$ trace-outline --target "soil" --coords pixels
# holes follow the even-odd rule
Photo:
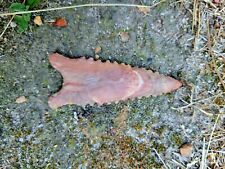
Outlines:
[[[10,28],[1,40],[0,63],[0,168],[112,168],[183,168],[197,159],[192,168],[199,168],[203,144],[203,138],[205,133],[211,130],[215,120],[214,116],[209,116],[203,113],[198,108],[190,106],[182,109],[175,109],[187,105],[184,101],[189,102],[192,94],[193,99],[210,97],[216,94],[208,91],[213,91],[215,87],[215,77],[211,74],[204,71],[209,59],[204,53],[193,51],[193,36],[191,28],[191,13],[187,10],[190,6],[183,6],[175,1],[166,1],[151,9],[149,13],[145,15],[136,8],[130,7],[92,7],[37,13],[33,14],[32,18],[40,14],[45,24],[38,27],[31,22],[28,30],[24,33],[20,34],[16,32],[16,28]],[[59,90],[62,84],[62,76],[49,65],[48,54],[58,52],[72,58],[83,56],[90,57],[95,57],[95,47],[101,47],[100,53],[98,53],[99,59],[103,61],[107,60],[114,61],[153,70],[175,78],[183,82],[183,87],[172,93],[154,97],[136,99],[100,106],[96,105],[83,108],[76,105],[64,106],[56,110],[49,109],[47,102],[48,97]],[[82,1],[65,1],[53,0],[44,3],[43,7],[56,7],[82,3]],[[186,143],[190,143],[194,146],[190,157],[182,157],[179,152],[179,147]],[[53,20],[57,17],[61,17],[67,20],[68,26],[62,28],[54,27],[47,22]],[[127,31],[129,38],[122,42],[120,34]],[[22,103],[16,103],[16,99],[24,95],[27,100]],[[142,2],[133,0],[122,2],[139,4]],[[208,111],[218,112],[217,107],[210,107]],[[121,3],[117,0],[110,0],[106,3]],[[151,5],[154,3],[143,0],[144,5]],[[1,18],[2,23],[6,24],[7,18]],[[8,7],[10,3],[4,3],[4,10]],[[89,0],[84,3],[93,3],[93,1]],[[95,2],[107,2],[102,0]]]

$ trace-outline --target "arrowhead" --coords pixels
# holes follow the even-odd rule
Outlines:
[[[106,103],[116,102],[121,100],[125,100],[129,98],[133,98],[145,96],[155,96],[174,91],[183,85],[178,81],[170,77],[165,76],[158,73],[154,73],[150,70],[146,70],[141,68],[132,68],[131,66],[122,64],[106,62],[104,63],[100,61],[94,61],[91,57],[91,59],[82,58],[74,59],[70,59],[56,53],[49,56],[49,60],[52,66],[56,69],[62,74],[64,82],[61,90],[57,93],[49,98],[49,106],[52,108],[57,108],[69,104],[75,104],[79,105],[84,106],[88,104],[92,105],[96,103],[100,105]]]

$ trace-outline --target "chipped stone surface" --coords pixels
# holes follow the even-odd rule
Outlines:
[[[143,97],[158,96],[163,94],[170,93],[178,89],[182,86],[181,82],[171,77],[160,74],[157,72],[152,72],[151,70],[147,70],[143,68],[131,67],[130,65],[120,64],[116,62],[112,63],[109,61],[103,62],[100,60],[95,61],[93,58],[86,59],[85,57],[75,59],[71,59],[57,53],[54,53],[49,56],[49,61],[54,68],[60,72],[63,77],[63,82],[62,87],[59,91],[49,98],[48,102],[50,107],[55,109],[61,107],[65,105],[69,105],[74,104],[85,107],[87,105],[93,106],[95,103],[99,105],[108,104],[115,102],[124,101],[130,99],[140,98]]]

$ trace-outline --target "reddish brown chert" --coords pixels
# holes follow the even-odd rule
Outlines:
[[[95,61],[92,59],[81,58],[75,59],[70,59],[56,53],[49,56],[50,64],[62,74],[64,82],[61,90],[49,98],[49,106],[52,108],[57,108],[64,105],[71,104],[75,104],[79,105],[84,106],[88,104],[92,105],[96,103],[100,105],[104,103],[109,103],[136,97],[148,96],[152,95],[154,96],[159,95],[173,91],[179,88],[182,84],[178,81],[170,77],[165,76],[158,73],[153,73],[152,71],[139,68],[132,68],[131,66],[122,64],[106,62],[104,63],[100,61]]]

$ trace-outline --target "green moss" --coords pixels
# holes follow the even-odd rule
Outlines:
[[[172,2],[166,1],[159,3],[156,7],[155,11],[162,13],[160,12],[165,11],[165,9],[170,5],[168,4]]]
[[[163,136],[162,135],[166,129],[166,126],[162,126],[160,127],[155,129],[155,131],[159,136]]]
[[[109,163],[115,167],[118,168],[122,168],[126,167],[133,168],[147,168],[151,167],[160,168],[161,164],[157,163],[153,157],[151,155],[151,148],[149,147],[144,143],[136,143],[131,137],[125,136],[120,136],[122,135],[114,137],[107,136],[103,136],[102,140],[104,141],[98,151],[93,151],[90,153],[91,157],[91,159],[89,155],[90,168],[99,168],[97,167],[107,168]],[[122,154],[124,158],[119,158],[113,155],[115,154]],[[109,141],[111,142],[109,145]]]
[[[110,19],[105,18],[107,19],[102,19],[100,24],[98,25],[104,30],[112,30],[112,29],[114,26],[114,21]]]
[[[44,88],[48,88],[47,87],[49,83],[47,79],[43,80],[42,84]]]
[[[155,158],[153,157],[151,157],[147,159],[147,162],[148,168],[157,169],[161,169],[162,167],[162,165],[156,162]]]
[[[3,74],[2,76],[0,73],[0,83],[4,82],[5,78]]]
[[[182,143],[182,139],[179,133],[174,133],[172,134],[170,139],[173,145],[180,146]]]
[[[137,123],[132,126],[136,131],[140,131],[143,127],[142,128],[142,124],[137,122]]]
[[[155,42],[153,38],[150,38],[149,41],[149,46],[151,53],[156,54],[157,54],[157,51]]]
[[[155,149],[156,149],[158,153],[165,152],[166,150],[165,146],[162,144],[160,144],[154,141],[152,144]]]

